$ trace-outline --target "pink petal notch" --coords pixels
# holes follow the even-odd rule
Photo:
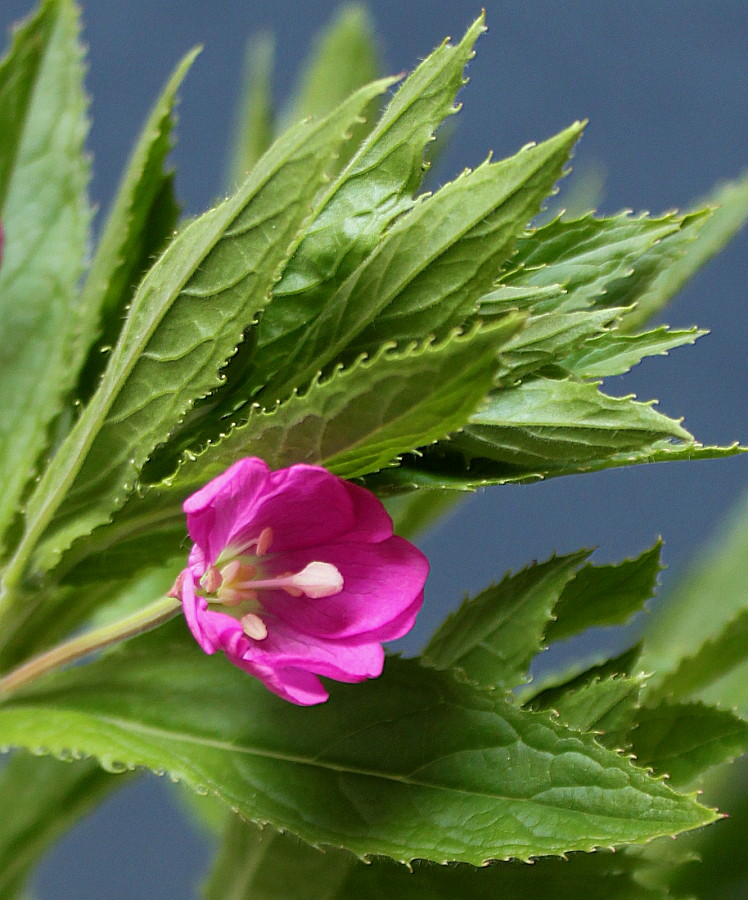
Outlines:
[[[272,472],[261,458],[243,458],[184,502],[188,530],[193,542],[187,567],[176,581],[174,592],[182,603],[186,621],[200,647],[208,654],[223,651],[231,663],[257,677],[271,691],[298,706],[325,702],[329,696],[318,675],[351,684],[381,675],[384,659],[381,643],[403,636],[412,627],[423,602],[423,588],[430,568],[424,555],[412,544],[393,534],[392,522],[378,499],[366,489],[350,484],[318,466],[298,465]]]

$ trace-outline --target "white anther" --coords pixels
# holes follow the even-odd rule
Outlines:
[[[255,640],[262,640],[266,638],[268,633],[267,628],[264,622],[260,617],[253,613],[249,613],[241,617],[241,623],[245,634],[249,637]]]

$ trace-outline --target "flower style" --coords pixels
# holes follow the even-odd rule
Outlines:
[[[209,655],[222,649],[231,662],[255,676],[280,697],[302,706],[323,702],[329,697],[318,676],[351,683],[380,675],[385,661],[381,643],[400,637],[411,629],[421,605],[429,564],[421,552],[406,540],[393,535],[392,522],[379,500],[367,490],[340,479],[321,467],[300,464],[273,472],[261,458],[243,458],[184,502],[188,531],[194,543],[187,566],[175,583],[174,595],[180,597],[187,622],[200,647]]]

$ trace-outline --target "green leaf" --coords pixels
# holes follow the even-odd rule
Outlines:
[[[547,287],[560,284],[567,291],[562,306],[565,311],[584,308],[595,302],[610,306],[625,306],[629,301],[606,296],[615,282],[622,283],[632,278],[636,265],[654,245],[668,243],[667,237],[679,233],[683,226],[683,219],[671,214],[658,219],[643,216],[633,217],[626,213],[610,218],[599,219],[590,214],[571,221],[559,218],[531,232],[519,242],[517,254],[511,260],[511,269],[502,279],[503,283],[517,287]],[[546,311],[541,305],[538,311]]]
[[[596,732],[601,743],[614,749],[619,749],[625,744],[621,734],[628,731],[637,712],[643,681],[641,676],[633,678],[618,675],[602,678],[594,678],[572,689],[557,689],[540,693],[530,704],[531,709],[551,709],[557,713],[563,723],[573,729],[585,732]]]
[[[111,522],[97,529],[74,544],[62,557],[57,576],[64,584],[83,586],[92,582],[131,579],[136,564],[139,571],[165,562],[187,552],[186,524],[182,507],[187,491],[154,490],[136,497],[114,516]]]
[[[748,219],[748,173],[740,178],[720,186],[710,195],[703,199],[699,206],[716,207],[708,218],[702,219],[696,228],[688,234],[688,239],[681,246],[681,254],[672,261],[668,260],[649,289],[639,300],[636,309],[628,316],[627,327],[632,330],[657,313],[683,286],[694,275],[715,255],[722,249],[745,224]]]
[[[342,7],[326,30],[319,36],[310,56],[307,60],[295,91],[281,117],[281,130],[309,116],[316,117],[326,114],[356,90],[380,76],[380,63],[370,14],[364,5],[350,4]],[[372,127],[367,120],[376,116],[377,106],[375,101],[363,115],[364,121],[354,124],[350,143],[343,148],[337,168],[343,168]]]
[[[173,232],[178,212],[173,195],[173,174],[164,171],[165,161],[172,148],[172,133],[177,92],[198,51],[192,51],[178,65],[146,123],[125,170],[88,274],[81,300],[82,312],[77,354],[81,362],[89,354],[78,392],[79,398],[87,400],[94,391],[107,359],[107,353],[117,341],[136,285]]]
[[[293,835],[280,833],[270,828],[261,829],[233,818],[206,894],[206,900],[316,900],[323,897],[327,900],[379,900],[383,896],[396,900],[494,900],[498,897],[527,900],[580,900],[665,900],[671,895],[650,889],[638,883],[637,876],[647,865],[625,854],[600,851],[590,854],[573,854],[567,859],[540,859],[530,866],[520,862],[501,862],[477,869],[467,865],[438,866],[419,860],[407,868],[385,859],[376,859],[366,865],[343,852],[327,848],[323,853],[305,844]]]
[[[682,869],[671,876],[673,890],[689,897],[697,896],[709,900],[719,900],[724,897],[738,900],[745,895],[745,889],[748,884],[748,856],[745,852],[746,844],[746,827],[748,823],[748,793],[745,789],[746,761],[732,766],[729,779],[721,778],[712,786],[711,793],[716,795],[729,816],[713,829],[707,829],[684,837],[676,842],[692,849],[692,859]]]
[[[474,43],[485,29],[482,14],[467,32],[460,44],[452,46],[446,41],[429,56],[404,83],[388,106],[378,124],[318,205],[317,213],[275,290],[274,302],[264,313],[259,329],[257,354],[254,361],[255,389],[287,366],[287,358],[310,324],[325,307],[337,288],[373,250],[385,228],[414,204],[411,197],[420,184],[423,173],[423,150],[444,118],[455,112],[454,100],[463,83],[463,69],[472,56]]]
[[[492,585],[474,598],[465,600],[462,606],[448,617],[432,638],[423,653],[423,661],[437,669],[458,669],[471,681],[483,685],[512,689],[525,680],[530,662],[543,646],[543,637],[555,607],[565,587],[573,578],[578,565],[589,555],[589,550],[562,557],[554,557],[542,564],[534,564],[513,575],[508,573],[498,585]]]
[[[135,494],[113,516],[111,521],[79,539],[63,555],[55,571],[55,583],[45,585],[44,591],[32,586],[27,590],[19,591],[16,606],[5,627],[0,648],[0,670],[10,669],[30,656],[50,648],[109,610],[123,609],[128,613],[168,591],[178,573],[184,566],[189,547],[182,504],[186,495],[166,489]]]
[[[476,870],[466,866],[439,867],[426,863],[415,863],[413,874],[389,862],[379,860],[370,866],[359,864],[343,885],[343,891],[335,896],[334,900],[355,896],[359,900],[376,900],[382,896],[403,900],[455,900],[468,897],[472,900],[495,900],[499,897],[518,898],[525,900],[578,900],[581,896],[589,900],[666,900],[668,894],[639,884],[636,879],[636,866],[620,854],[615,858],[609,852],[599,851],[592,854],[575,854],[563,859],[540,859],[530,866],[517,862],[502,862]]]
[[[677,681],[693,690],[702,678],[711,678],[710,669],[734,665],[743,659],[739,642],[726,657],[727,648],[733,646],[732,635],[739,634],[745,625],[748,608],[748,580],[745,563],[748,556],[748,493],[740,501],[706,547],[702,550],[683,574],[674,588],[655,609],[648,623],[643,656],[643,665],[656,674],[654,684],[681,666]],[[696,657],[700,661],[690,676],[689,665],[684,660]],[[682,690],[673,682],[672,689]]]
[[[22,496],[49,441],[50,424],[58,414],[75,374],[69,364],[70,345],[80,313],[77,285],[83,268],[91,213],[86,198],[89,164],[83,148],[87,125],[78,15],[72,0],[49,0],[35,17],[17,32],[10,53],[0,68],[0,123],[3,148],[0,152],[0,214],[6,239],[0,275],[0,330],[5,348],[0,376],[3,415],[0,424],[0,538],[13,519]]]
[[[36,865],[50,846],[112,790],[124,785],[127,779],[115,778],[91,761],[64,762],[54,759],[37,758],[20,751],[4,766],[0,775],[0,802],[3,812],[0,828],[0,897],[4,900],[15,900],[19,898]]]
[[[361,685],[333,685],[330,701],[320,707],[300,708],[280,700],[220,656],[207,657],[177,621],[88,666],[55,675],[5,701],[0,708],[0,742],[95,754],[107,768],[148,767],[166,771],[198,788],[215,793],[245,817],[293,831],[306,840],[345,847],[358,855],[383,854],[399,859],[461,860],[477,865],[490,858],[525,858],[652,838],[713,822],[716,814],[636,768],[629,760],[599,746],[592,737],[572,732],[541,714],[524,711],[489,692],[479,691],[415,662],[390,659],[381,678]]]
[[[310,380],[323,367],[341,356],[365,349],[369,340],[378,345],[387,340],[403,341],[425,334],[440,334],[465,318],[492,282],[499,258],[506,257],[530,209],[550,190],[582,129],[579,123],[540,145],[527,148],[502,163],[486,164],[463,175],[431,197],[421,200],[409,214],[398,220],[368,259],[345,281],[286,357],[284,371],[258,394],[264,405]]]
[[[227,191],[232,192],[241,184],[260,158],[271,145],[274,131],[272,93],[272,74],[274,59],[274,40],[271,34],[262,34],[249,40],[245,53],[241,98],[237,107],[233,138],[226,179]]]
[[[354,857],[339,851],[329,850],[323,853],[291,834],[282,834],[270,828],[260,828],[231,815],[224,833],[221,847],[203,894],[205,900],[269,900],[274,897],[280,900],[331,900],[343,896],[340,892],[350,871],[358,862]]]
[[[109,521],[76,540],[62,555],[55,569],[55,577],[60,583],[82,585],[91,581],[129,578],[133,570],[133,560],[137,560],[140,570],[162,565],[166,560],[187,552],[186,522],[182,506],[189,492],[162,485],[158,488],[140,487],[112,517]]]
[[[682,698],[701,694],[716,682],[733,672],[740,676],[736,685],[737,693],[728,692],[723,700],[743,707],[746,701],[746,686],[743,678],[748,660],[748,609],[743,609],[731,620],[725,623],[721,632],[716,636],[703,641],[693,655],[683,653],[684,647],[680,646],[681,657],[679,665],[673,670],[659,675],[652,688],[653,697],[669,697]],[[711,609],[716,619],[723,621],[723,612],[709,602],[708,596],[704,596],[704,604]],[[644,661],[648,662],[649,658],[645,654]]]
[[[591,472],[639,464],[724,458],[744,453],[746,449],[735,444],[728,447],[705,447],[693,441],[676,447],[668,441],[659,441],[640,450],[617,454],[601,459],[584,462],[561,463],[556,467],[530,466],[526,467],[484,460],[471,460],[468,464],[462,456],[445,454],[446,446],[440,447],[439,454],[432,452],[424,453],[422,458],[409,457],[397,468],[388,469],[366,477],[367,485],[383,497],[420,489],[433,490],[472,491],[492,485],[540,480],[544,478]]]
[[[600,393],[596,384],[539,378],[515,388],[498,391],[481,411],[471,416],[471,422],[452,443],[469,457],[489,459],[543,472],[550,467],[597,460],[623,452],[643,449],[662,438],[673,437],[688,441],[692,438],[677,422],[655,411],[651,404],[635,402],[630,397],[614,398]]]
[[[219,838],[226,828],[228,820],[233,819],[233,814],[227,811],[224,803],[213,795],[205,795],[196,793],[187,784],[181,783],[176,787],[175,798],[181,808],[204,833],[215,839]]]
[[[531,316],[525,329],[510,342],[502,355],[502,361],[507,371],[503,381],[516,380],[547,365],[566,365],[565,356],[580,346],[585,346],[587,341],[604,331],[607,326],[613,325],[621,310],[591,310],[566,313],[554,312]],[[604,332],[601,338],[613,338],[612,332]]]
[[[192,403],[220,381],[218,369],[232,353],[268,296],[279,268],[298,239],[299,230],[322,179],[328,157],[364,104],[388,85],[382,81],[363,90],[321,122],[302,125],[277,142],[236,195],[196,220],[175,239],[141,284],[97,392],[51,463],[29,501],[25,534],[5,577],[9,587],[22,575],[32,549],[46,528],[46,543],[36,562],[43,568],[51,567],[74,539],[106,521],[124,501],[141,466],[158,443],[165,440]]]
[[[636,328],[645,320],[638,312],[640,305],[647,305],[646,297],[659,277],[665,272],[686,252],[689,245],[697,236],[699,231],[709,219],[710,213],[707,209],[686,214],[680,221],[680,229],[653,245],[640,256],[629,275],[618,279],[607,286],[605,302],[617,306],[635,306],[624,323],[629,330]]]
[[[413,266],[409,259],[416,244],[423,259],[425,248],[433,241],[438,253],[431,254],[427,265],[399,290],[357,337],[348,350],[352,353],[370,350],[387,340],[402,342],[430,333],[439,333],[462,322],[475,312],[479,299],[493,287],[499,267],[509,256],[526,224],[537,213],[559,177],[583,126],[577,124],[542,144],[529,148],[499,163],[487,163],[453,181],[424,202],[393,228],[381,247],[383,258],[393,267]],[[381,263],[376,263],[372,272],[361,273],[365,284],[379,284],[377,272],[381,270]],[[395,242],[394,251],[388,252],[387,239]],[[350,307],[360,286],[346,300]],[[382,279],[380,290],[386,291],[386,280]]]
[[[637,725],[632,731],[633,750],[639,765],[653,768],[656,774],[667,774],[672,785],[680,787],[689,784],[708,769],[742,754],[748,746],[748,723],[732,713],[699,703],[671,704],[666,702],[653,707],[645,707],[639,711]]]
[[[393,521],[395,533],[411,540],[425,531],[437,522],[439,518],[447,515],[461,498],[456,492],[423,490],[425,491],[413,491],[407,494],[386,498],[384,505]]]
[[[521,702],[529,708],[538,709],[555,709],[557,704],[564,703],[566,697],[595,683],[605,681],[612,677],[642,675],[640,663],[641,645],[634,645],[615,657],[607,659],[582,669],[578,662],[573,662],[561,673],[556,672],[532,684],[519,693]]]
[[[57,577],[66,584],[83,585],[95,580],[126,579],[132,572],[133,560],[137,559],[141,569],[160,565],[166,560],[187,552],[185,520],[181,505],[191,489],[187,486],[177,489],[163,485],[133,496],[113,517],[111,521],[78,540],[63,556],[56,570]],[[390,498],[396,505],[386,504],[395,524],[395,532],[410,538],[459,500],[460,494],[453,491],[420,491],[399,497]],[[405,508],[403,502],[406,498],[409,502]]]
[[[528,309],[532,310],[541,309],[545,312],[556,312],[561,305],[566,294],[565,288],[556,284],[544,287],[500,285],[480,298],[478,308],[478,316],[484,319],[497,315],[504,315],[508,311],[516,309]]]
[[[508,317],[498,325],[455,335],[435,345],[429,342],[399,353],[387,346],[372,359],[363,359],[350,369],[336,372],[330,378],[313,384],[304,395],[295,395],[268,414],[258,409],[244,425],[234,428],[227,436],[195,457],[185,459],[173,480],[176,487],[198,486],[226,469],[233,461],[250,453],[264,458],[273,469],[296,463],[322,464],[341,477],[353,478],[386,466],[400,454],[443,437],[462,426],[490,390],[498,363],[497,354],[502,344],[522,325],[522,317]]]
[[[17,164],[24,133],[24,125],[30,113],[40,69],[52,35],[58,3],[53,0],[48,0],[39,7],[35,14],[17,28],[13,34],[10,47],[6,56],[0,62],[0,132],[4,136],[0,146],[0,210],[4,207],[14,170]]]
[[[620,564],[600,566],[588,565],[582,568],[565,588],[554,611],[554,620],[549,625],[544,638],[550,642],[566,639],[591,627],[625,624],[654,594],[659,573],[662,569],[660,558],[662,542],[658,541],[653,547],[634,559],[626,560]]]
[[[302,76],[284,114],[283,129],[306,117],[324,115],[358,89],[378,76],[379,69],[373,33],[373,26],[367,9],[363,5],[351,4],[342,7],[326,30],[319,36],[309,58],[306,62]]]
[[[599,208],[606,195],[606,183],[609,173],[607,167],[598,159],[592,158],[579,161],[575,166],[570,178],[565,185],[563,193],[553,199],[545,213],[546,221],[561,215],[567,219],[577,219]]]
[[[607,377],[626,373],[646,356],[657,355],[667,355],[669,350],[686,344],[691,344],[708,332],[695,328],[671,331],[665,325],[654,330],[636,335],[607,333],[590,339],[563,361],[563,366],[578,377],[591,378]]]

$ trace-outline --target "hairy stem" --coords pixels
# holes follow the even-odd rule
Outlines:
[[[45,652],[29,660],[0,679],[0,699],[49,672],[54,671],[109,646],[151,630],[173,618],[180,612],[181,606],[178,600],[170,597],[165,597],[157,600],[130,616],[112,624],[85,633]]]

